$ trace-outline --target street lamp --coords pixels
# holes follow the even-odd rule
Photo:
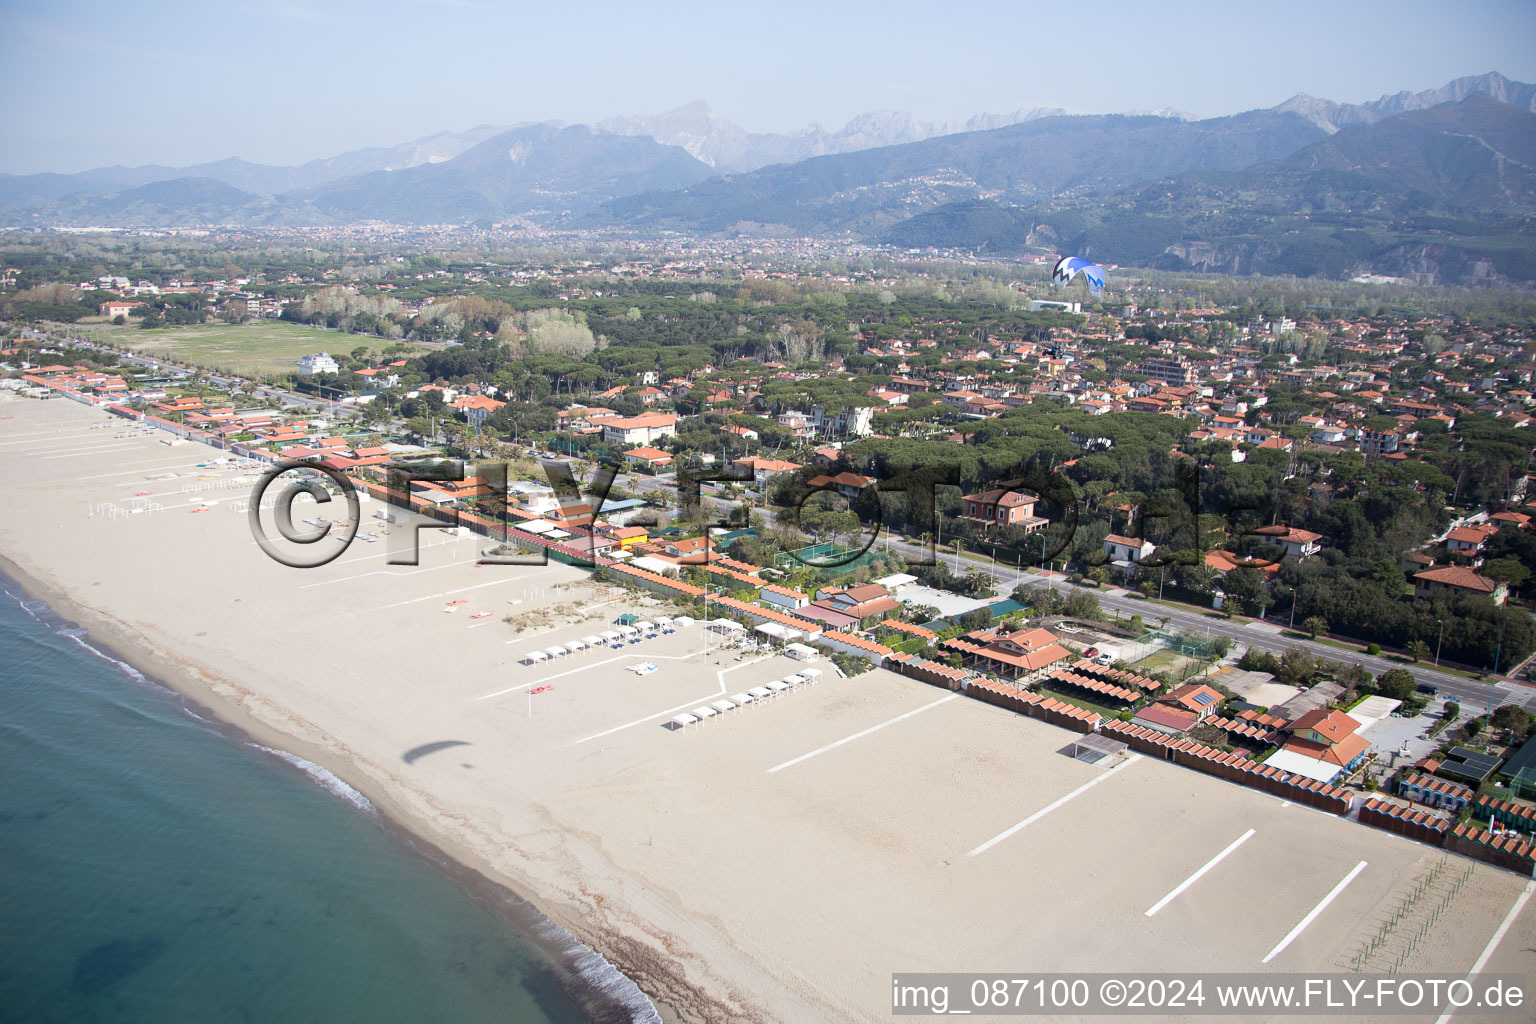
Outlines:
[[[1050,568],[1045,563],[1046,533],[1044,529],[1040,529],[1042,566],[1049,589],[1051,586]]]
[[[1440,658],[1441,646],[1443,643],[1444,620],[1436,620],[1440,627],[1439,632],[1439,637],[1437,641],[1435,659],[1435,666],[1438,668]]]

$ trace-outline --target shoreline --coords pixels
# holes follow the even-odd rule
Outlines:
[[[467,850],[452,853],[420,816],[412,814],[344,758],[318,745],[269,725],[214,691],[215,683],[235,685],[219,677],[203,678],[206,667],[165,655],[148,638],[82,602],[40,573],[0,550],[0,586],[7,580],[18,592],[18,600],[42,602],[50,615],[83,631],[79,641],[98,656],[132,670],[142,683],[173,695],[200,724],[226,738],[282,761],[317,784],[326,784],[290,758],[315,766],[363,798],[369,806],[354,808],[375,818],[386,833],[462,887],[566,971],[579,999],[604,1015],[597,1020],[661,1021],[665,1024],[678,1024],[685,1019],[640,986],[631,970],[578,934],[561,915],[547,911],[489,865]],[[648,979],[670,981],[667,990],[687,988],[684,978],[668,976],[650,965],[636,970]],[[609,990],[617,978],[630,985],[646,1004],[643,1008]],[[601,978],[604,966],[618,977]]]

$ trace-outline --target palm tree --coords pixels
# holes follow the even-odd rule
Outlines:
[[[1429,645],[1423,639],[1415,639],[1405,647],[1405,651],[1415,663],[1428,658],[1431,654],[1431,650]]]
[[[963,584],[969,592],[974,594],[989,593],[994,585],[994,579],[987,570],[979,567],[974,567],[965,571],[961,578]]]

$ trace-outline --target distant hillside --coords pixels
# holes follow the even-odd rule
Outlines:
[[[1344,276],[1372,272],[1439,283],[1534,282],[1536,269],[1536,115],[1477,93],[1460,102],[1345,129],[1282,159],[1235,172],[1185,174],[1154,180],[1096,197],[1080,196],[1025,207],[990,201],[956,204],[912,217],[882,236],[890,243],[913,248],[942,247],[1011,254],[1032,247],[1056,248],[1112,263],[1225,272]]]
[[[9,226],[54,225],[152,227],[226,225],[273,225],[288,226],[323,222],[323,218],[302,204],[289,200],[260,197],[209,178],[184,178],[155,182],[103,195],[77,193],[34,207],[0,209],[0,223]]]
[[[260,196],[280,194],[378,170],[399,169],[447,160],[508,128],[483,125],[462,133],[442,132],[395,146],[360,149],[296,166],[263,165],[233,158],[180,168],[160,165],[103,167],[73,174],[44,173],[28,175],[0,174],[0,206],[16,206],[46,202],[77,193],[104,195],[155,182],[192,178],[211,179]]]
[[[1049,117],[993,130],[945,136],[910,144],[813,159],[745,174],[714,178],[682,191],[644,194],[607,203],[583,223],[706,233],[760,231],[811,234],[830,232],[877,233],[918,211],[965,199],[998,194],[1016,201],[1041,198],[1066,191],[1120,187],[1149,177],[1193,170],[1227,170],[1279,158],[1323,137],[1323,131],[1295,115],[1258,111],[1195,122],[1148,116]]]
[[[599,203],[641,191],[681,187],[707,177],[711,169],[676,146],[664,146],[647,137],[616,135],[581,126],[532,125],[500,134],[447,161],[395,171],[379,171],[296,193],[290,198],[305,201],[335,220],[384,220],[409,223],[440,223],[558,217],[586,210]]]

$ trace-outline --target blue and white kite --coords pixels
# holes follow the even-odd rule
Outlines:
[[[1101,294],[1105,283],[1105,272],[1101,266],[1080,257],[1068,256],[1061,259],[1056,265],[1052,275],[1053,282],[1058,286],[1067,286],[1079,273],[1087,283],[1090,293],[1096,297]]]

